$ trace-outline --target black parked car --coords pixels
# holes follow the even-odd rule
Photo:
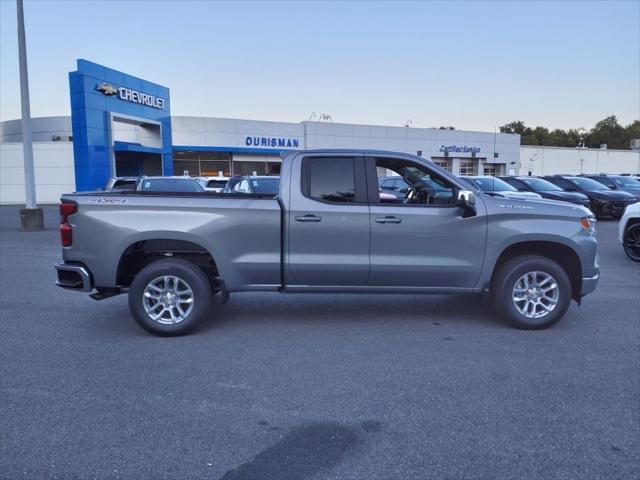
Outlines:
[[[499,177],[503,180],[508,183],[521,192],[536,192],[544,198],[568,202],[584,206],[590,208],[590,202],[588,197],[582,193],[565,191],[558,186],[542,178],[528,176],[518,177],[511,176],[509,177]]]
[[[577,192],[582,193],[589,197],[591,210],[597,218],[601,218],[609,216],[618,219],[622,216],[626,207],[631,204],[637,201],[636,197],[626,192],[618,191],[613,191],[602,184],[589,178],[572,176],[546,176],[543,178],[553,183],[568,192]]]
[[[638,201],[640,201],[640,181],[630,176],[597,174],[588,174],[583,176],[592,179],[604,185],[610,189],[627,192],[635,196]]]

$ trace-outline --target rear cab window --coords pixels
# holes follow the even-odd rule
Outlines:
[[[355,157],[304,157],[302,163],[302,192],[308,198],[322,202],[346,204],[353,203],[366,203],[366,195],[364,177],[364,169],[363,158]]]

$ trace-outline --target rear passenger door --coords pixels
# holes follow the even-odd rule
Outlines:
[[[367,202],[363,156],[329,155],[325,154],[321,156],[307,156],[302,159],[300,177],[301,185],[290,185],[292,193],[300,188],[301,195],[296,195],[288,209],[288,270],[287,285],[328,286],[336,285],[347,286],[366,286],[369,269],[369,252],[370,232],[369,209]]]

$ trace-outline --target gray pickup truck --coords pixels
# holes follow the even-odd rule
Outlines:
[[[577,301],[595,289],[599,275],[594,219],[590,211],[582,206],[541,199],[509,199],[476,191],[430,161],[412,155],[380,151],[326,150],[293,152],[283,158],[279,195],[113,191],[66,194],[61,198],[61,233],[63,261],[56,264],[58,286],[88,293],[97,300],[128,291],[131,314],[142,328],[157,335],[180,335],[192,330],[211,313],[212,298],[216,293],[224,303],[234,291],[488,294],[500,315],[517,328],[540,329],[554,325],[566,312],[572,299]],[[405,199],[381,194],[377,178],[399,174],[409,186]]]

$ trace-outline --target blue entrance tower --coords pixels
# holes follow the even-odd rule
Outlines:
[[[170,104],[170,93],[168,88],[79,58],[76,71],[69,74],[76,188],[79,192],[102,188],[110,176],[157,175],[173,175]]]

